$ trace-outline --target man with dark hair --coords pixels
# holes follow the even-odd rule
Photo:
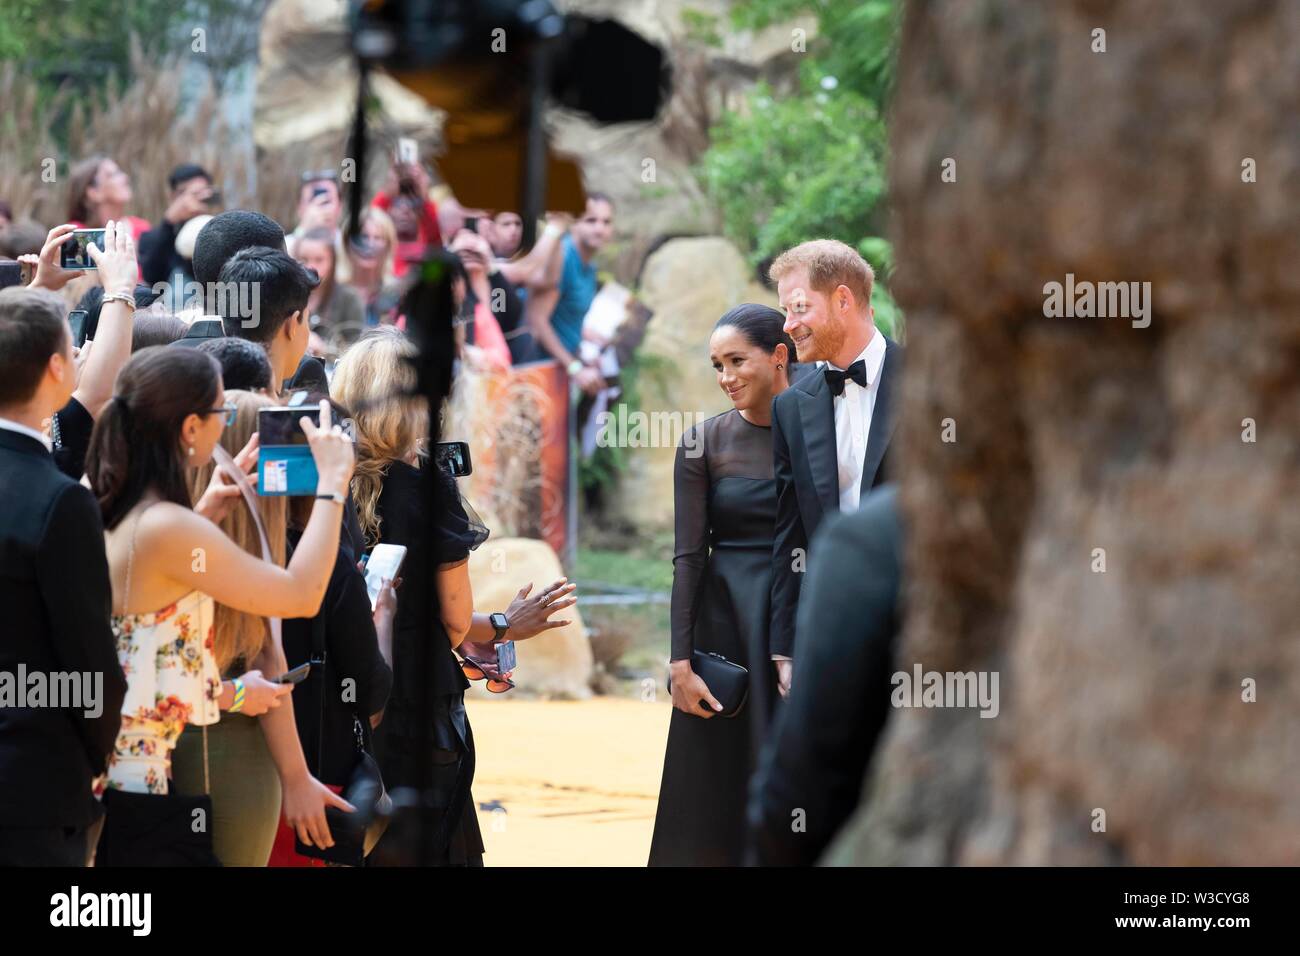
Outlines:
[[[221,311],[227,335],[244,338],[262,345],[266,350],[272,367],[274,392],[279,393],[283,382],[294,376],[306,352],[310,335],[310,328],[305,312],[310,293],[319,283],[319,278],[281,249],[258,246],[237,251],[223,266],[217,279],[223,301]]]
[[[197,347],[213,355],[221,365],[223,385],[226,390],[272,391],[273,373],[267,351],[253,341],[237,337],[227,336],[206,340]]]
[[[168,178],[170,201],[161,221],[151,230],[140,237],[139,256],[142,277],[145,283],[151,285],[161,282],[185,282],[192,278],[189,261],[177,252],[175,246],[177,235],[186,222],[195,217],[209,212],[215,194],[211,175],[202,167],[194,164],[183,164],[174,168]]]
[[[0,865],[85,865],[90,851],[90,829],[102,813],[91,793],[92,778],[104,771],[119,729],[126,686],[110,625],[111,588],[99,508],[91,492],[56,468],[41,424],[69,401],[76,382],[70,330],[59,297],[45,290],[12,288],[0,291],[0,502],[0,603],[6,614],[5,640],[0,643],[0,778],[8,782],[0,791]],[[46,694],[32,698],[35,675],[43,675]]]
[[[229,210],[216,216],[205,225],[196,239],[193,260],[194,279],[205,285],[217,282],[222,269],[229,259],[242,249],[260,246],[286,250],[284,231],[276,222],[263,214],[246,210]]]
[[[548,262],[540,277],[530,284],[526,305],[527,319],[534,340],[562,366],[585,393],[594,396],[607,386],[597,366],[585,363],[578,355],[583,322],[599,287],[593,257],[612,237],[613,204],[609,196],[598,191],[588,195],[584,212]]]

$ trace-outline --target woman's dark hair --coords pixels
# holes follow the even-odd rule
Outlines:
[[[787,349],[787,372],[791,371],[795,363],[796,350],[792,339],[783,330],[785,319],[782,313],[768,306],[746,303],[735,307],[723,315],[715,325],[715,330],[725,326],[735,326],[752,346],[759,348],[766,354],[772,355],[778,345],[784,344]]]
[[[86,194],[87,190],[93,185],[103,164],[109,159],[105,155],[96,155],[83,160],[71,167],[68,177],[69,189],[66,222],[77,222],[93,228],[94,224],[90,220],[90,209]]]
[[[162,499],[188,508],[192,506],[178,432],[187,415],[208,413],[214,406],[221,387],[220,367],[212,356],[197,349],[155,346],[133,354],[119,374],[113,399],[105,406],[95,424],[86,458],[86,474],[101,509],[105,529],[113,529],[152,487]]]
[[[132,330],[132,340],[131,349],[133,353],[158,345],[168,345],[185,337],[190,327],[182,320],[170,314],[144,313],[135,318]]]

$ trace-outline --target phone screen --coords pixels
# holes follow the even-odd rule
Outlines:
[[[264,446],[308,445],[307,437],[300,424],[300,419],[305,416],[319,428],[320,420],[320,407],[305,407],[266,408],[259,411],[259,445]]]
[[[468,443],[462,441],[438,442],[435,448],[435,463],[454,477],[464,477],[472,474],[472,465]]]
[[[104,229],[80,229],[74,231],[62,244],[60,252],[60,263],[62,268],[72,270],[91,270],[98,269],[85,248],[93,242],[100,250],[104,248]]]
[[[68,315],[68,319],[72,334],[73,344],[79,348],[83,346],[86,338],[86,324],[89,313],[85,310],[71,310]]]

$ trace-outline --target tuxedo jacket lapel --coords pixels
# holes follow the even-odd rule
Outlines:
[[[818,368],[801,380],[800,413],[805,451],[818,496],[826,512],[839,511],[838,476],[838,461],[832,397],[824,376]]]
[[[881,378],[873,410],[860,486],[862,497],[872,488],[882,460],[888,447],[896,422],[896,385],[901,368],[901,347],[886,337],[886,350],[881,373]]]

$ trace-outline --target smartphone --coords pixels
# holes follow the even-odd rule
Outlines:
[[[68,315],[68,319],[72,334],[74,346],[81,348],[85,343],[87,332],[87,322],[88,314],[87,310],[71,310]]]
[[[376,604],[383,579],[396,580],[407,551],[405,546],[380,543],[376,545],[365,561],[365,581],[373,611]]]
[[[434,456],[435,463],[454,477],[464,477],[472,474],[472,464],[468,443],[461,441],[437,442],[435,447]]]
[[[102,252],[104,245],[105,229],[78,229],[71,233],[61,246],[60,261],[62,268],[70,270],[95,270],[97,267],[87,251],[87,246],[93,242]]]
[[[302,496],[315,494],[318,481],[318,474],[306,435],[301,426],[300,419],[305,417],[320,427],[320,406],[262,408],[259,412],[258,424],[259,444],[258,468],[259,476],[258,494],[272,496]]]
[[[396,161],[400,164],[415,164],[419,162],[418,153],[418,146],[414,139],[403,137],[399,138],[396,153]]]
[[[220,190],[214,188],[210,193],[203,201],[204,204],[210,207],[219,205],[222,201],[222,195]]]
[[[517,660],[514,642],[509,640],[496,645],[497,650],[498,672],[504,675],[513,671],[517,668]]]
[[[312,663],[308,662],[295,667],[288,671],[274,680],[273,683],[286,684],[298,684],[307,677],[311,669]]]
[[[477,233],[478,229],[479,217],[475,216],[469,216],[464,218],[464,224],[463,228],[469,231]]]
[[[26,284],[23,280],[22,264],[15,260],[2,259],[0,263],[0,289]]]

